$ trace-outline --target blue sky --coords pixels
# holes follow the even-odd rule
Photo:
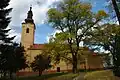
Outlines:
[[[46,43],[47,41],[47,37],[52,34],[55,30],[52,28],[50,28],[52,27],[46,24],[39,24],[37,25],[36,26],[35,39],[35,43]]]
[[[21,34],[21,23],[23,22],[27,15],[27,12],[29,9],[31,3],[33,7],[33,16],[34,14],[33,18],[35,22],[36,26],[35,39],[35,43],[45,43],[47,42],[50,35],[58,31],[56,31],[50,26],[44,23],[44,20],[45,22],[47,18],[47,14],[46,14],[50,6],[51,5],[56,1],[60,1],[58,0],[11,0],[9,8],[10,7],[14,8],[13,9],[11,13],[10,14],[11,18],[12,16],[12,20],[9,26],[11,29],[12,27],[12,31],[10,33],[11,36],[16,35],[17,37],[15,39],[16,42],[20,42]],[[103,10],[108,10],[105,8],[105,4],[106,0],[81,0],[84,1],[89,1],[93,6],[92,10],[95,12],[97,12],[97,11],[102,9]],[[39,5],[36,3],[40,3]]]

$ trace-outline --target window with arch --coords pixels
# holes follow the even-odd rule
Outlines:
[[[29,28],[27,28],[26,31],[26,33],[29,33]]]

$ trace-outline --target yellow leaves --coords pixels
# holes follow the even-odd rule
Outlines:
[[[104,10],[100,10],[99,12],[98,10],[98,14],[102,16],[106,16],[107,15],[105,11],[104,13]]]
[[[91,10],[92,6],[89,4],[85,3],[81,3],[80,6],[81,9],[86,10]]]
[[[97,18],[101,18],[106,17],[109,15],[103,10],[99,10],[97,14],[96,15]]]

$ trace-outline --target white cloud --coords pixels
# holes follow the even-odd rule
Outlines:
[[[119,22],[117,20],[116,24],[119,25]]]
[[[15,31],[16,30],[12,30],[8,33],[10,34],[9,37],[17,36],[14,38],[14,42],[20,43],[18,42],[20,42],[21,34]]]
[[[56,30],[52,33],[47,35],[49,36],[46,37],[48,43],[50,41],[48,40],[52,37],[56,37],[55,36],[56,33],[60,33],[62,31],[58,30]]]
[[[33,7],[34,16],[33,17],[35,21],[36,24],[42,24],[46,18],[46,14],[48,10],[48,7],[42,6],[40,7],[36,5],[36,6]]]

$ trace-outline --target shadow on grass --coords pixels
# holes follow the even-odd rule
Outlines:
[[[47,74],[39,76],[34,76],[24,77],[18,78],[15,80],[45,80],[49,78],[55,77],[67,74],[69,73],[53,73],[51,74]]]

